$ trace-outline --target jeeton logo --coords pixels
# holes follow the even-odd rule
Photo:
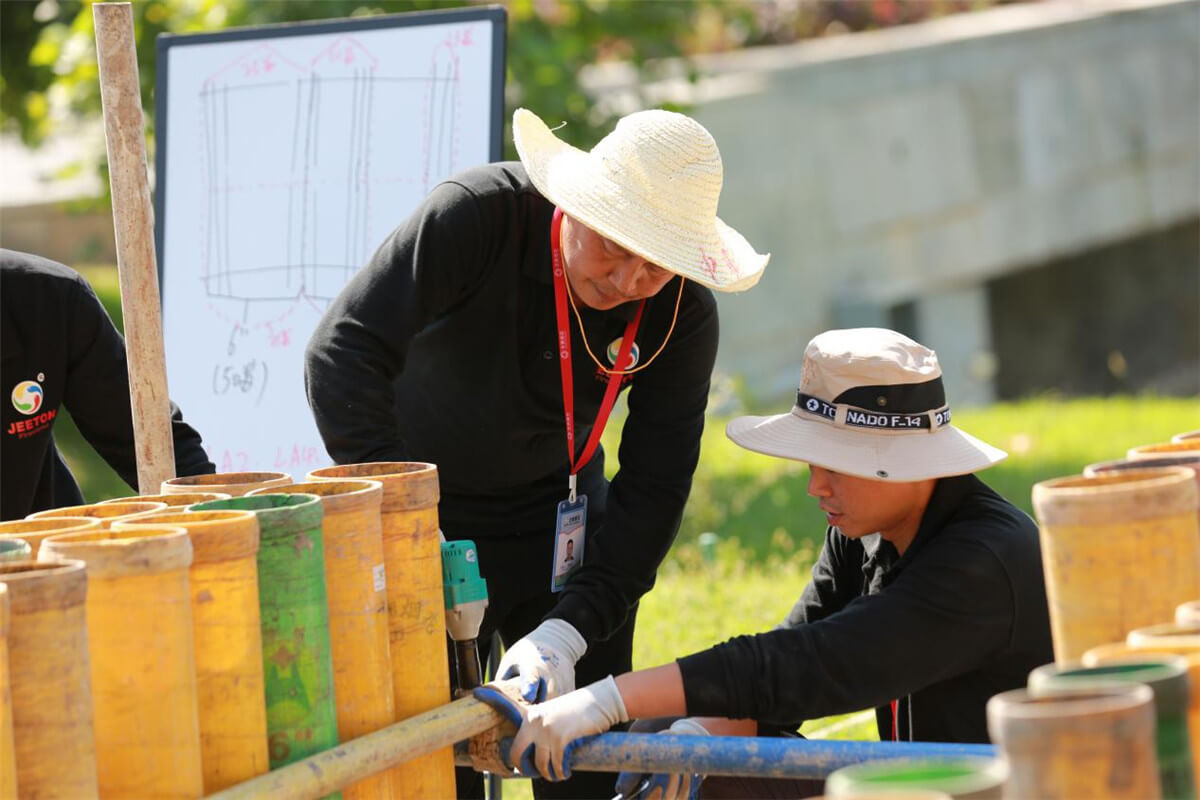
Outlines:
[[[13,388],[11,395],[12,404],[17,411],[27,416],[36,414],[43,404],[43,390],[40,384],[35,381],[26,380],[19,383]]]
[[[619,337],[611,341],[607,348],[607,357],[611,365],[615,367],[620,350],[623,338]],[[623,369],[630,369],[637,365],[639,358],[639,348],[635,341],[631,346],[630,355],[630,361]]]
[[[6,433],[21,439],[29,437],[48,429],[56,417],[57,409],[39,413],[44,403],[44,391],[39,382],[44,380],[44,374],[39,373],[36,381],[25,380],[19,383],[12,389],[11,402],[16,410],[30,419],[14,420],[8,427]]]

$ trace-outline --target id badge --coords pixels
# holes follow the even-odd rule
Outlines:
[[[564,588],[569,577],[582,563],[584,554],[587,510],[587,500],[586,495],[579,494],[574,501],[565,500],[558,503],[552,571],[551,592],[559,592]]]

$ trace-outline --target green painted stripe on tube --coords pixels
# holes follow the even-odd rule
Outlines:
[[[258,565],[270,768],[274,769],[336,746],[338,741],[322,537],[323,508],[319,496],[311,494],[267,494],[204,502],[189,506],[188,511],[225,510],[251,510],[257,515],[261,531]]]
[[[943,792],[956,800],[1000,800],[1009,772],[1007,763],[1003,759],[977,756],[959,756],[955,757],[928,757],[902,760],[896,759],[875,760],[840,768],[829,774],[825,786],[825,796],[833,798],[909,792],[917,789]]]
[[[1032,671],[1028,680],[1029,691],[1036,695],[1046,695],[1061,691],[1099,687],[1114,683],[1143,683],[1154,692],[1156,724],[1155,737],[1161,787],[1163,800],[1189,800],[1196,797],[1196,786],[1191,760],[1191,748],[1186,717],[1189,693],[1187,663],[1182,657],[1149,653],[1143,656],[1131,654],[1129,658],[1116,660],[1094,667],[1045,665]]]

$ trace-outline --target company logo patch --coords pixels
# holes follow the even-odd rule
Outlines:
[[[44,393],[42,387],[37,382],[26,380],[16,385],[11,394],[11,400],[14,407],[17,411],[27,416],[36,414],[43,404]]]
[[[615,366],[623,339],[619,337],[610,342],[607,348],[607,355],[610,365]],[[637,365],[639,358],[639,348],[635,341],[630,348],[630,363],[623,368],[630,369]]]

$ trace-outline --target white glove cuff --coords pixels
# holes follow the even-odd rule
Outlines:
[[[581,691],[589,695],[597,706],[606,716],[609,727],[622,722],[628,722],[629,718],[622,698],[613,676],[610,675],[585,687]]]
[[[676,721],[665,731],[672,734],[685,735],[711,735],[709,731],[694,718],[685,717]]]
[[[580,659],[586,651],[587,643],[579,632],[569,623],[563,620],[555,618],[544,621],[526,637],[537,644],[543,644],[568,657],[574,663]]]

